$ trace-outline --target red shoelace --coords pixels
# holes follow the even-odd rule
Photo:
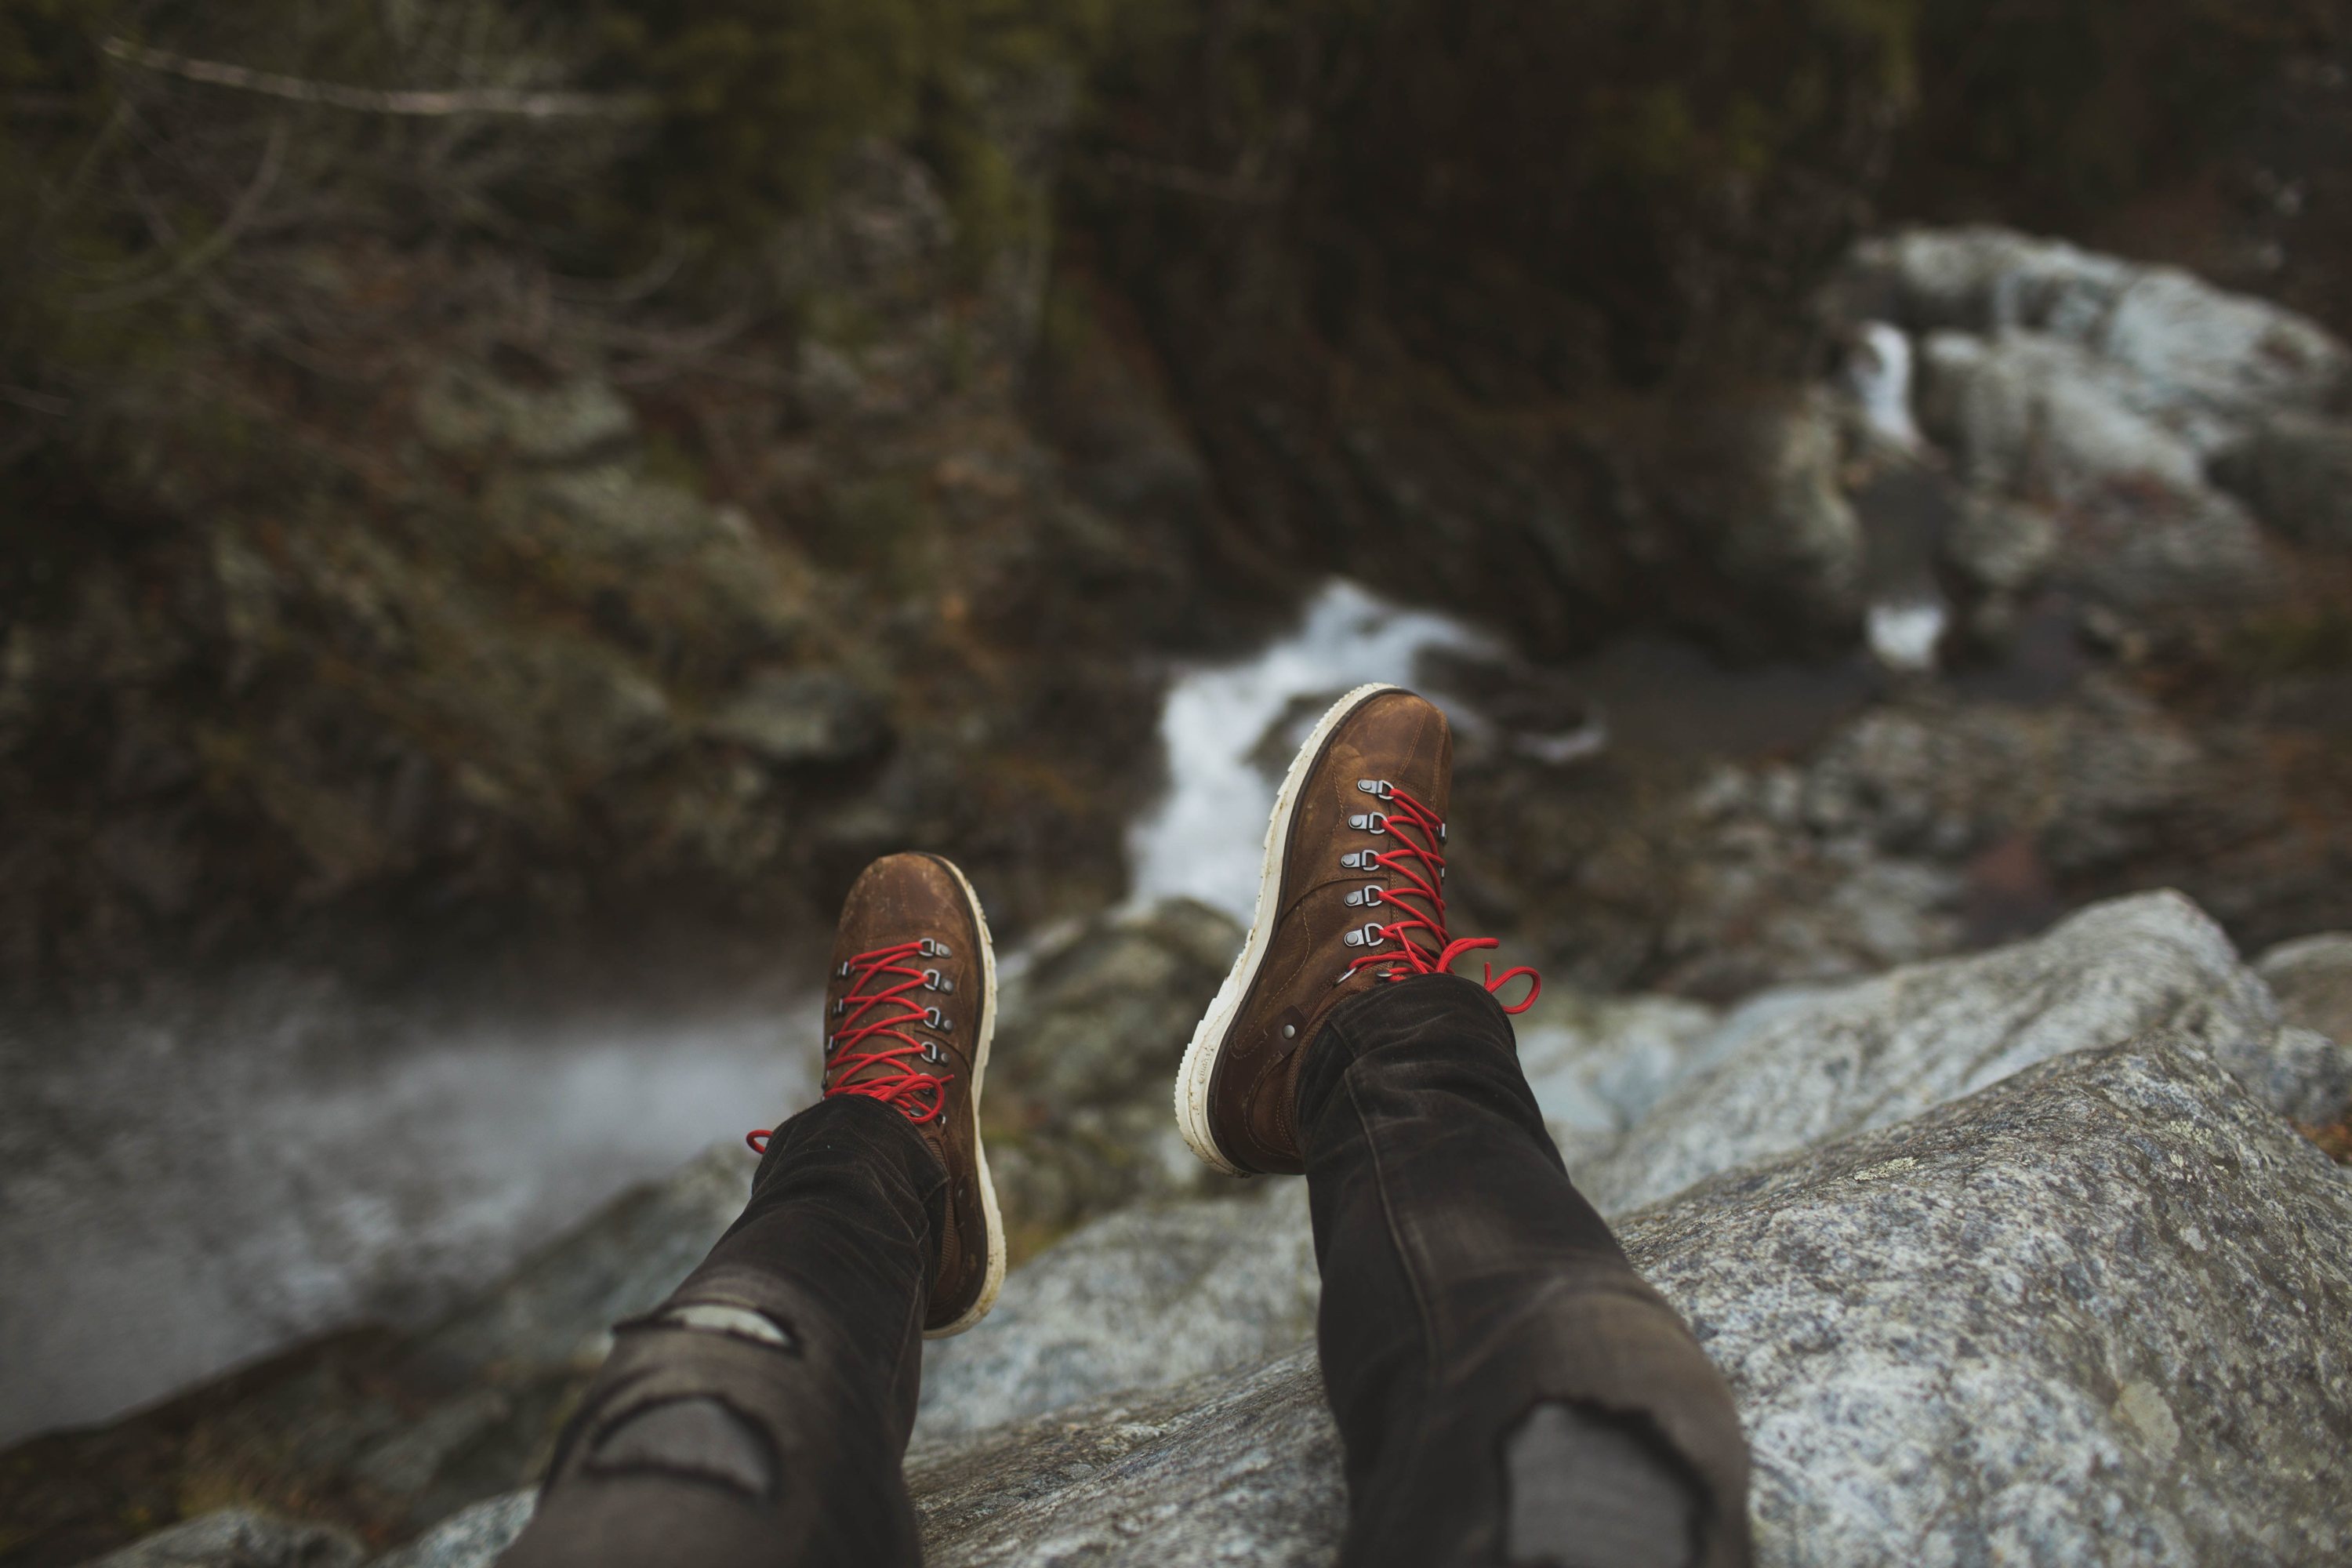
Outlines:
[[[912,1025],[940,1028],[938,1010],[912,999],[910,993],[929,986],[935,973],[905,962],[930,952],[924,942],[913,941],[855,956],[843,966],[843,973],[855,977],[838,1005],[840,1024],[827,1034],[824,1051],[831,1085],[824,1097],[856,1096],[872,1099],[898,1110],[915,1124],[929,1122],[943,1113],[950,1074],[930,1074],[915,1066],[914,1059],[943,1061],[940,1048],[906,1032]],[[745,1135],[753,1152],[763,1154],[773,1130],[761,1129]],[[892,1070],[860,1079],[857,1075],[880,1063]],[[886,976],[897,982],[866,994],[868,983]]]
[[[1383,830],[1397,840],[1395,848],[1381,852],[1364,851],[1355,862],[1361,869],[1383,868],[1406,884],[1368,887],[1363,894],[1365,904],[1392,907],[1400,917],[1388,924],[1370,921],[1349,938],[1369,949],[1396,942],[1396,952],[1367,952],[1349,963],[1349,976],[1367,967],[1387,966],[1386,979],[1398,982],[1417,974],[1450,973],[1454,961],[1469,952],[1500,947],[1496,938],[1449,938],[1442,888],[1444,859],[1436,847],[1444,839],[1444,826],[1433,811],[1410,795],[1382,782],[1378,795],[1390,809],[1378,815]],[[1491,994],[1524,975],[1531,984],[1526,999],[1503,1010],[1514,1016],[1531,1008],[1540,993],[1540,974],[1531,966],[1517,966],[1496,976],[1486,962],[1484,985]],[[1409,826],[1422,840],[1417,844],[1398,830]],[[1422,909],[1402,900],[1417,900]]]

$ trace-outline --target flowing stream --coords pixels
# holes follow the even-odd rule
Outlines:
[[[1305,732],[1330,700],[1359,685],[1374,682],[1411,683],[1419,655],[1433,648],[1476,654],[1494,651],[1488,638],[1458,622],[1438,615],[1400,608],[1344,580],[1334,580],[1311,599],[1297,628],[1244,661],[1184,671],[1169,692],[1160,727],[1171,772],[1171,788],[1157,808],[1137,823],[1129,838],[1135,901],[1142,904],[1176,895],[1195,898],[1246,921],[1253,911],[1262,864],[1264,837],[1289,745],[1276,744],[1264,756],[1262,744],[1277,725]]]
[[[214,994],[154,996],[46,1026],[18,1017],[0,1030],[0,1443],[55,1426],[100,1420],[313,1334],[359,1320],[418,1323],[499,1277],[524,1253],[629,1184],[663,1173],[753,1119],[807,1100],[814,1006],[729,1017],[521,1025],[400,1016],[318,977],[269,971],[227,978]]]

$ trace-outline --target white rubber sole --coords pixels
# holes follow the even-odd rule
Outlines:
[[[1210,1127],[1210,1090],[1224,1041],[1269,950],[1272,927],[1278,912],[1280,874],[1286,854],[1297,795],[1306,775],[1337,725],[1372,696],[1405,689],[1383,682],[1359,687],[1339,699],[1307,735],[1289,765],[1273,807],[1265,837],[1261,875],[1253,918],[1244,947],[1191,1039],[1174,1089],[1174,1108],[1179,1129],[1192,1151],[1212,1168],[1231,1175],[1250,1175],[1218,1149]]]
[[[973,917],[979,941],[983,974],[983,1002],[969,1099],[979,1184],[984,1215],[986,1266],[982,1288],[972,1305],[956,1320],[944,1327],[924,1331],[926,1340],[951,1337],[971,1329],[988,1314],[1002,1287],[1008,1264],[1003,1223],[978,1121],[994,1027],[997,999],[996,966],[988,922],[976,893],[960,868],[942,857],[933,857],[954,874]]]

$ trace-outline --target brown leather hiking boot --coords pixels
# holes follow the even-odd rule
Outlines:
[[[840,918],[825,996],[824,1095],[868,1097],[903,1114],[936,1152],[949,1176],[945,1226],[925,1324],[926,1338],[946,1337],[970,1329],[987,1315],[1007,1267],[1003,1232],[979,1127],[978,1110],[994,1026],[995,968],[989,931],[979,900],[959,868],[936,854],[902,853],[874,861],[852,886]],[[761,1150],[767,1134],[755,1131],[751,1146]]]
[[[1295,1173],[1305,1169],[1297,1132],[1296,1086],[1307,1047],[1333,1007],[1384,981],[1446,971],[1464,952],[1497,946],[1493,939],[1450,939],[1443,894],[1444,816],[1450,795],[1451,736],[1445,717],[1432,703],[1401,688],[1373,684],[1340,698],[1307,737],[1284,779],[1270,822],[1255,913],[1244,949],[1191,1042],[1174,1092],[1178,1122],[1189,1145],[1206,1163],[1232,1174]],[[1534,970],[1521,968],[1487,980],[1490,992]]]

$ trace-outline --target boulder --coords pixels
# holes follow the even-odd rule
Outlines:
[[[1652,1105],[1688,1069],[1691,1047],[1715,1030],[1719,1021],[1716,1009],[1688,1000],[1654,996],[1605,997],[1548,983],[1532,1008],[1515,1021],[1521,1064],[1553,1137],[1571,1161],[1587,1150],[1606,1147],[1645,1115]]]
[[[2315,547],[2352,551],[2352,425],[2289,412],[2266,418],[2242,442],[2219,454],[2211,466],[2214,481],[2242,499],[2262,521],[2284,536]]]
[[[420,1357],[440,1368],[477,1373],[489,1368],[555,1368],[599,1362],[610,1345],[610,1325],[651,1310],[670,1293],[742,1211],[756,1163],[739,1141],[731,1139],[713,1146],[666,1179],[630,1190],[530,1258],[495,1291],[443,1321],[420,1340]]]
[[[2186,439],[2129,406],[2127,391],[2114,368],[2080,345],[2048,334],[2011,330],[1992,337],[1942,331],[1927,338],[1921,352],[1918,398],[1921,425],[1937,443],[1951,452],[1967,480],[2005,493],[2038,495],[2061,503],[2078,503],[2116,485],[2152,485],[2186,492],[2203,482],[2200,454]]]
[[[1944,559],[1976,587],[1989,593],[2018,593],[2034,586],[2046,571],[2060,547],[2054,521],[2046,510],[1979,494],[1959,509],[1953,527],[1940,542]]]
[[[1914,228],[1866,241],[1855,250],[1849,280],[1888,299],[1897,321],[1916,332],[1948,330],[1985,334],[2005,328],[2030,327],[2085,342],[2092,339],[2135,270],[2129,262],[1989,226],[1951,229]]]
[[[2159,1032],[2108,1049],[2066,1056],[1907,1123],[1717,1179],[1626,1223],[1622,1237],[1636,1265],[1682,1309],[1735,1387],[1755,1451],[1759,1563],[1815,1565],[1958,1561],[2169,1563],[2327,1560],[2352,1544],[2341,1496],[2352,1475],[2352,1364],[2329,1327],[2352,1307],[2352,1180],[2281,1125],[2187,1036]],[[934,1563],[1011,1563],[1046,1540],[1072,1562],[1327,1563],[1343,1516],[1335,1447],[1312,1354],[1301,1350],[1252,1375],[1115,1400],[918,1451],[910,1467]]]
[[[2197,438],[2144,410],[2132,373],[2062,339],[2030,331],[2006,331],[1990,339],[1947,332],[1929,337],[1921,354],[1920,408],[1922,426],[1953,455],[1962,475],[1987,498],[2008,498],[2055,509],[2065,520],[2057,557],[2063,573],[2108,602],[2145,611],[2252,595],[2276,583],[2259,529],[2242,506],[2205,484],[2203,449]]]
[[[1921,1119],[1708,1183],[1624,1226],[1633,1260],[1684,1311],[1734,1386],[1756,1455],[1754,1512],[1760,1563],[1824,1565],[1895,1562],[2170,1563],[2326,1562],[2351,1551],[2352,1361],[2332,1327],[2352,1305],[2352,1181],[2256,1102],[2189,1035],[2167,1032],[2045,1063]]]
[[[520,1535],[530,1518],[536,1500],[535,1489],[525,1489],[487,1500],[458,1511],[404,1548],[373,1560],[368,1568],[488,1568]]]
[[[1748,584],[1763,602],[1784,605],[1814,624],[1849,626],[1861,618],[1866,548],[1862,522],[1839,484],[1841,452],[1834,401],[1819,388],[1804,396],[1757,411],[1750,427],[1741,433],[1757,481],[1757,506],[1731,510],[1722,529],[1718,566]]]
[[[1995,338],[2021,330],[2074,346],[2106,367],[2108,384],[2128,409],[2173,431],[2200,452],[2210,452],[2256,416],[2273,408],[2319,409],[2343,390],[2352,368],[2352,353],[2315,322],[2267,301],[2219,289],[2177,268],[2142,266],[1998,228],[1966,227],[1944,230],[1915,229],[1866,243],[1856,250],[1852,282],[1892,299],[1900,323],[1917,331],[1952,331]]]
[[[2268,302],[2222,291],[2175,268],[2139,266],[1996,229],[1913,230],[1859,247],[1848,277],[1850,308],[1885,309],[1924,339],[1918,349],[1917,421],[1984,497],[2032,502],[2059,514],[2058,577],[2136,618],[2162,617],[2181,608],[2275,595],[2286,585],[2243,499],[2284,534],[2314,542],[2339,537],[2343,431],[2318,419],[2352,384],[2352,352],[2313,321]],[[2208,464],[2231,491],[2208,484]]]
[[[1017,1255],[1125,1202],[1196,1194],[1219,1184],[1182,1144],[1170,1112],[1169,1089],[1195,1026],[1239,949],[1244,932],[1232,918],[1195,900],[1178,898],[1141,909],[1099,916],[1050,931],[1005,963],[1003,1010],[984,1108],[996,1185],[1013,1229]]]
[[[1008,1568],[1044,1562],[1152,1565],[1156,1568],[1321,1568],[1332,1560],[1346,1507],[1339,1441],[1326,1405],[1314,1351],[1302,1347],[1261,1370],[996,1428],[952,1447],[910,1452],[907,1473],[924,1527],[925,1561],[935,1568]]]
[[[1717,1178],[1624,1225],[1628,1254],[1684,1312],[1733,1385],[1753,1447],[1757,1560],[1767,1568],[1927,1562],[2174,1563],[2334,1561],[2352,1548],[2352,1363],[2334,1330],[2352,1308],[2352,1180],[2263,1109],[2188,1035],[2162,1032],[2046,1062],[1920,1118]],[[1323,1564],[1330,1561],[1345,1515],[1338,1449],[1311,1349],[1296,1348],[1252,1372],[1193,1380],[917,1446],[908,1465],[932,1563]],[[474,1509],[383,1568],[477,1568],[510,1539],[530,1500],[526,1492]],[[1235,1205],[1208,1205],[1237,1249],[1263,1233],[1262,1218]]]
[[[2342,1160],[2352,1155],[2352,932],[2327,932],[2280,944],[2263,954],[2254,969],[2272,988],[2296,1047],[2294,1104],[2288,1113]]]
[[[326,1526],[291,1521],[234,1507],[206,1514],[154,1534],[131,1546],[91,1562],[85,1568],[353,1568],[365,1554],[362,1544],[349,1533]]]
[[[2050,1058],[2169,1026],[2208,1046],[2230,1068],[2282,1100],[2288,1097],[2274,1070],[2281,1025],[2270,991],[2242,967],[2223,931],[2185,898],[2164,892],[2119,900],[2076,913],[2042,938],[1979,956],[1915,965],[1822,995],[1721,1050],[1694,1047],[1706,1064],[1658,1100],[1642,1123],[1575,1173],[1603,1212],[1623,1212],[1665,1197],[1709,1174],[1915,1116]]]
[[[737,694],[724,702],[704,723],[707,735],[741,746],[764,762],[782,766],[839,764],[871,753],[887,742],[890,733],[887,717],[873,696],[846,677],[833,670],[770,668],[755,672]]]
[[[2282,943],[2263,953],[2253,968],[2272,988],[2286,1022],[2325,1035],[2340,1043],[2352,1046],[2352,931],[2329,931]]]
[[[1914,689],[1838,724],[1799,765],[1773,760],[1718,764],[1618,835],[1657,848],[1628,891],[1654,902],[1660,934],[1643,952],[1651,985],[1707,999],[1735,1000],[1769,986],[1844,980],[2042,929],[2071,899],[2177,875],[2205,873],[2201,891],[2228,886],[2200,864],[2180,865],[2167,855],[2193,822],[2243,821],[2248,839],[2266,831],[2264,795],[2230,784],[2232,757],[2126,683],[2098,673],[2078,678],[2064,697],[2032,703],[1975,700],[1941,688]],[[1553,819],[1528,810],[1521,837],[1563,837]],[[1554,937],[1555,963],[1579,955]]]
[[[1246,1198],[1146,1205],[1098,1219],[1010,1276],[990,1317],[969,1333],[928,1346],[916,1441],[926,1446],[1101,1397],[1108,1392],[1161,1385],[1250,1366],[1311,1339],[1318,1294],[1302,1180],[1284,1178],[1258,1184]]]

